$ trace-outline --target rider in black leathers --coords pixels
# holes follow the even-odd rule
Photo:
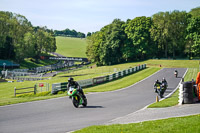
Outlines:
[[[164,77],[162,80],[162,85],[166,91],[168,85],[166,79]]]
[[[73,78],[69,78],[68,80],[67,89],[71,88],[69,87],[77,88],[77,90],[82,96],[82,98],[86,98],[86,96],[85,96],[83,91],[80,85],[75,81],[74,80]]]
[[[154,84],[154,88],[156,93],[158,92],[157,87],[160,87],[161,86],[161,82],[158,81],[160,80],[156,80]]]

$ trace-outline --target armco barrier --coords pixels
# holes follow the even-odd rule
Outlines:
[[[80,85],[81,87],[85,87],[88,86],[93,85],[93,79],[88,79],[84,80],[77,81]]]
[[[106,77],[104,76],[102,77],[93,78],[93,84],[98,84],[102,83],[106,81]]]
[[[131,74],[142,69],[146,68],[146,64],[142,64],[144,65],[135,66],[137,67],[127,69],[119,72],[113,73],[113,74],[100,77],[95,77],[97,78],[83,80],[77,81],[80,85],[82,87],[84,87],[98,84],[109,81],[116,79],[120,77],[127,76],[125,75]],[[64,83],[56,83],[52,84],[52,94],[56,94],[59,91],[63,91],[67,90],[67,82],[62,82]]]

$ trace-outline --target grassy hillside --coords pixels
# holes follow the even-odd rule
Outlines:
[[[58,53],[65,56],[70,57],[86,57],[85,51],[86,53],[86,48],[87,44],[85,39],[76,38],[66,37],[57,36],[56,38],[56,42],[57,48],[56,53]]]

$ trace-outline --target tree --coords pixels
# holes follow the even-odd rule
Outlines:
[[[158,53],[157,54],[158,57],[164,57],[162,56],[163,54],[165,58],[168,58],[169,55],[172,55],[174,59],[176,55],[180,55],[184,56],[185,43],[186,29],[187,25],[187,21],[190,16],[185,12],[174,11],[172,12],[160,12],[156,14],[154,14],[152,18],[153,22],[153,25],[150,31],[152,40],[157,44]]]
[[[86,53],[89,58],[93,61],[95,61],[99,64],[97,65],[107,65],[119,63],[123,61],[123,50],[124,42],[126,39],[126,33],[125,35],[123,25],[126,23],[119,19],[115,19],[112,23],[103,27],[100,31],[93,34],[87,38],[88,42],[87,53]]]
[[[88,32],[87,34],[87,38],[88,37],[92,35],[91,32]]]
[[[65,36],[72,37],[85,38],[85,34],[81,32],[77,32],[77,31],[73,29],[74,30],[71,30],[67,28],[67,29],[59,31],[57,30],[54,31],[54,34],[57,36]]]
[[[200,51],[200,17],[193,17],[189,19],[189,23],[187,27],[187,37],[186,35],[187,44],[186,46],[189,50],[185,52],[188,52],[190,57],[192,57],[192,55],[197,56],[199,57]]]
[[[99,32],[97,32],[88,37],[87,38],[87,42],[88,44],[86,48],[86,54],[90,61],[93,62],[98,62],[100,61],[99,57],[100,55],[99,50],[100,44],[101,44],[103,40],[102,39],[102,34],[99,30]]]
[[[174,11],[170,14],[169,23],[169,35],[171,42],[171,46],[170,44],[171,48],[170,46],[169,51],[170,52],[173,54],[173,58],[177,57],[176,56],[176,55],[180,55],[184,56],[185,42],[186,32],[187,22],[189,17],[190,17],[185,11],[181,12],[180,12],[176,10]]]
[[[130,19],[126,25],[125,32],[127,34],[128,38],[132,40],[132,43],[134,47],[134,54],[135,59],[143,59],[148,58],[151,54],[153,49],[150,37],[150,30],[152,23],[152,21],[150,17],[146,17],[145,16],[141,17],[136,17],[135,19],[131,20]]]
[[[200,7],[198,7],[191,9],[192,10],[188,13],[190,14],[194,17],[200,17]]]
[[[24,16],[17,14],[16,14],[9,12],[0,12],[0,57],[6,59],[12,59],[17,61],[18,62],[22,61],[24,58],[37,56],[37,57],[43,52],[48,52],[55,51],[56,49],[56,45],[55,38],[53,35],[53,31],[48,29],[45,27],[41,28],[37,26],[38,27],[33,27],[29,21]]]
[[[158,13],[153,15],[152,18],[153,24],[150,30],[151,37],[155,44],[156,44],[155,51],[157,51],[157,55],[156,56],[160,58],[163,54],[167,59],[168,55],[168,49],[169,33],[169,12],[160,12]]]

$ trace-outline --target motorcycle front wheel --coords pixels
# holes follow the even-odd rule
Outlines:
[[[79,102],[79,98],[80,97],[76,96],[72,98],[72,100],[74,107],[78,108],[79,104],[80,100]]]

